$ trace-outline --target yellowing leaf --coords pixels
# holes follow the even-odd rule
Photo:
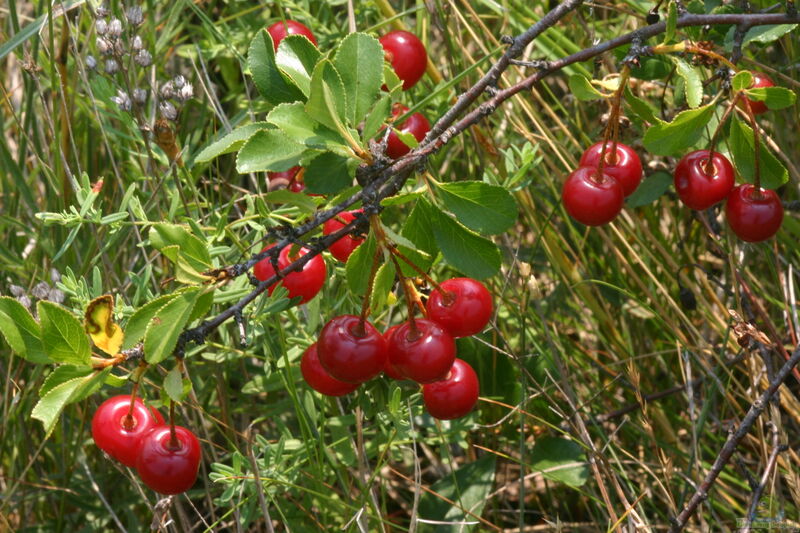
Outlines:
[[[124,334],[121,328],[113,322],[113,311],[114,301],[112,295],[104,295],[91,301],[87,307],[85,314],[84,327],[91,337],[95,345],[100,349],[110,355],[115,355],[119,352],[124,338]]]

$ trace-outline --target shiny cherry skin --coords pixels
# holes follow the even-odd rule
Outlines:
[[[753,82],[750,88],[763,88],[775,86],[774,82],[766,74],[759,72],[752,72]],[[766,113],[769,110],[765,102],[752,100],[744,96],[744,102],[748,105],[755,115]]]
[[[321,290],[326,278],[326,268],[324,260],[321,255],[317,255],[304,265],[300,271],[290,273],[280,282],[269,287],[268,291],[271,295],[279,284],[285,285],[288,292],[288,298],[301,297],[301,304],[307,303]],[[310,252],[308,248],[302,247],[293,255],[289,256],[293,246],[289,245],[281,250],[278,257],[278,266],[281,271],[298,258]],[[256,278],[260,281],[265,281],[275,274],[270,258],[267,257],[255,264],[253,271]],[[271,244],[262,249],[262,253],[276,245]]]
[[[314,343],[303,354],[300,367],[304,379],[311,388],[322,394],[335,397],[349,394],[358,388],[359,384],[355,383],[346,383],[334,378],[324,369],[319,360],[316,343]]]
[[[426,117],[417,111],[411,115],[401,124],[395,128],[404,133],[411,133],[418,142],[422,141],[430,130],[430,124]],[[391,131],[388,137],[386,154],[394,160],[408,153],[412,148],[406,145],[394,131]],[[396,105],[393,111],[393,116],[397,117],[407,112],[408,108],[401,105]]]
[[[169,425],[161,425],[156,427],[142,439],[141,446],[136,463],[136,468],[141,479],[146,485],[157,492],[167,495],[172,495],[184,492],[192,487],[196,480],[201,456],[200,444],[193,432],[181,426],[175,426],[176,446],[171,443],[170,429]]]
[[[714,169],[708,169],[709,150],[698,150],[685,155],[676,166],[674,172],[674,183],[676,191],[681,201],[688,207],[695,210],[705,210],[725,199],[733,188],[735,181],[733,167],[727,158],[718,152],[714,152],[712,160]]]
[[[483,330],[490,320],[492,312],[492,298],[486,287],[480,282],[470,278],[454,278],[442,282],[440,286],[444,294],[438,290],[432,291],[426,305],[428,318],[444,327],[453,337],[465,337],[478,333]]]
[[[277,172],[267,172],[268,184],[269,191],[287,188],[293,192],[302,192],[305,188],[301,173],[302,167],[300,166],[295,166],[285,171]]]
[[[476,373],[469,364],[460,359],[456,358],[446,378],[423,386],[423,399],[427,410],[433,417],[443,420],[450,420],[460,418],[468,414],[477,403],[479,395],[479,383]]]
[[[129,395],[118,395],[104,401],[93,415],[92,422],[92,435],[96,445],[115,459],[130,467],[134,467],[142,438],[156,426],[164,423],[164,419],[157,410],[147,408],[139,397],[135,399],[131,419],[127,418],[130,411],[131,399]]]
[[[346,262],[354,250],[363,243],[364,239],[349,235],[345,235],[332,244],[329,249],[332,255],[341,262]],[[355,211],[346,211],[325,222],[323,226],[323,235],[329,235],[337,231],[355,219],[357,214],[362,210]]]
[[[624,144],[617,142],[615,155],[611,153],[613,143],[609,140],[606,144],[606,153],[602,172],[617,179],[622,187],[624,196],[627,197],[635,191],[642,179],[642,166],[640,158],[632,148]],[[600,157],[603,150],[603,142],[601,141],[589,147],[582,155],[579,166],[599,167]]]
[[[332,319],[325,325],[320,333],[317,345],[317,353],[323,368],[334,378],[347,383],[362,383],[374,377],[384,370],[387,354],[387,345],[383,336],[369,321],[364,321],[362,330],[360,317],[352,315],[342,315]]]
[[[776,234],[782,223],[784,212],[781,200],[773,190],[757,189],[751,184],[743,184],[733,188],[728,197],[725,209],[728,224],[733,231],[741,240],[749,242],[760,242],[768,239]]]
[[[399,373],[410,379],[422,384],[429,383],[443,379],[451,367],[456,355],[456,348],[454,338],[443,327],[429,319],[415,319],[414,323],[416,331],[411,327],[411,323],[405,323],[399,326],[393,333],[388,343],[388,354],[390,362]]]
[[[396,380],[405,380],[406,378],[398,369],[393,366],[389,358],[387,357],[384,369],[384,373],[388,378]],[[384,337],[386,341],[387,347],[391,337],[394,333],[400,326],[398,325],[394,325],[384,332]]]
[[[407,90],[417,83],[425,73],[427,65],[427,55],[425,47],[417,36],[407,31],[397,30],[388,33],[379,40],[384,49],[386,58],[391,64],[396,74],[403,82],[402,90]]]
[[[598,226],[610,222],[621,212],[624,202],[624,194],[622,186],[616,179],[604,173],[598,180],[598,169],[594,167],[580,167],[569,175],[562,188],[562,202],[569,215],[577,221],[589,226]]]
[[[317,41],[311,30],[303,24],[293,20],[277,21],[267,28],[268,33],[270,34],[274,44],[274,49],[277,51],[280,42],[286,37],[293,34],[302,35],[306,36],[316,47]]]

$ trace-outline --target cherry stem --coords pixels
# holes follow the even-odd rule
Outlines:
[[[407,264],[422,277],[438,292],[442,295],[444,305],[451,305],[455,299],[455,295],[452,293],[447,291],[426,272],[417,265],[398,250],[396,246],[390,246],[389,248],[390,252]]]
[[[741,96],[741,93],[737,93],[728,106],[722,116],[711,138],[709,149],[709,157],[704,169],[706,174],[710,175],[714,172],[713,157],[718,139],[723,127],[736,105]]]
[[[175,409],[175,402],[170,399],[169,419],[170,417],[170,439],[168,445],[170,449],[175,450],[180,449],[181,446],[176,434],[174,421]]]
[[[133,430],[136,424],[135,418],[133,416],[135,404],[139,383],[138,381],[135,381],[132,388],[130,401],[128,413],[125,416],[122,423],[125,430],[129,431]]]
[[[358,336],[362,337],[366,335],[365,323],[369,313],[371,296],[374,288],[374,283],[378,269],[381,263],[382,250],[380,246],[378,246],[374,254],[366,292],[363,300],[357,329],[354,333]]]
[[[630,68],[625,64],[620,74],[619,85],[612,98],[611,103],[611,110],[608,123],[605,128],[602,147],[599,160],[597,181],[601,183],[603,174],[603,169],[606,164],[606,155],[608,142],[611,140],[611,153],[614,159],[610,164],[615,164],[617,159],[617,146],[619,130],[619,120],[622,96],[630,74]]]

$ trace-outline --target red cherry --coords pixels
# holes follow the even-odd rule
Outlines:
[[[317,41],[310,29],[301,23],[293,20],[277,21],[266,29],[271,36],[273,41],[275,50],[277,51],[280,42],[289,35],[296,34],[306,36],[316,47]]]
[[[766,74],[759,72],[752,72],[753,82],[749,88],[761,88],[772,87],[776,84]],[[761,101],[752,100],[746,97],[743,98],[745,104],[749,105],[753,113],[757,115],[765,113],[769,110],[765,102]]]
[[[749,242],[758,242],[766,240],[775,235],[781,226],[783,218],[783,206],[775,191],[764,189],[756,190],[753,184],[743,184],[733,188],[727,199],[726,208],[726,217],[729,225],[735,234],[742,240]]]
[[[329,247],[329,250],[334,257],[342,262],[346,262],[352,253],[364,240],[364,239],[347,235],[340,238]],[[341,213],[334,218],[325,222],[323,226],[323,235],[329,235],[339,230],[356,218],[356,214],[361,213],[361,209],[354,211],[346,211]]]
[[[317,347],[319,360],[325,370],[334,378],[349,383],[362,383],[372,378],[384,370],[387,350],[385,339],[377,329],[367,321],[363,322],[362,330],[360,317],[352,315],[343,315],[331,319],[323,328],[319,336]]]
[[[131,400],[130,396],[124,395],[119,395],[108,399],[99,406],[92,419],[92,435],[96,445],[115,459],[128,466],[134,466],[143,436],[156,426],[164,423],[163,417],[156,409],[148,409],[138,397],[134,401],[132,417],[127,419],[130,410]]]
[[[301,304],[307,303],[319,292],[324,284],[326,276],[326,269],[324,260],[321,255],[317,255],[304,265],[302,270],[288,274],[285,278],[278,283],[270,286],[268,291],[271,295],[279,284],[283,284],[287,288],[289,298],[301,297]],[[291,257],[289,255],[292,245],[288,245],[280,251],[278,258],[278,266],[281,271],[295,260],[309,253],[309,249],[302,247]],[[275,274],[270,258],[267,257],[255,264],[253,271],[256,278],[260,281],[265,281]],[[276,245],[271,244],[262,249],[262,253]]]
[[[429,383],[442,379],[451,367],[456,356],[456,348],[454,339],[442,326],[428,319],[415,319],[416,331],[412,330],[410,323],[405,323],[399,326],[393,333],[388,343],[388,354],[390,362],[400,374],[419,383]]]
[[[389,358],[387,356],[384,370],[384,374],[388,377],[395,380],[405,380],[406,378],[398,369],[393,366]],[[388,346],[391,337],[394,333],[394,332],[401,326],[397,325],[392,326],[383,334]]]
[[[569,175],[562,188],[562,201],[567,212],[576,220],[586,225],[597,226],[605,224],[611,221],[621,212],[624,201],[624,194],[622,186],[616,179],[604,173],[601,179],[597,179],[598,169],[594,167],[580,167]]]
[[[404,133],[411,133],[418,142],[422,141],[430,130],[430,124],[423,114],[416,112],[411,115],[401,124],[395,128]],[[393,159],[396,159],[408,153],[412,149],[403,142],[395,132],[391,131],[389,134],[387,144],[387,155]],[[393,117],[397,117],[407,112],[409,109],[401,104],[396,104],[393,110]]]
[[[606,144],[606,154],[603,169],[604,173],[618,180],[623,189],[624,196],[627,197],[635,191],[641,181],[642,175],[642,166],[639,156],[631,147],[621,143],[616,144],[616,158],[611,152],[613,143],[609,140]],[[601,141],[589,147],[582,155],[579,166],[598,167],[604,143]]]
[[[301,192],[305,187],[302,178],[302,174],[299,174],[302,169],[302,166],[295,166],[285,171],[277,172],[267,172],[268,184],[268,190],[274,190],[287,188],[293,192]]]
[[[171,445],[170,429],[169,425],[161,425],[156,427],[141,440],[141,448],[136,463],[136,468],[143,482],[152,489],[162,494],[169,495],[182,493],[192,487],[196,480],[201,454],[199,442],[193,432],[181,426],[175,426],[175,434],[177,441],[177,446]]]
[[[313,389],[322,394],[329,396],[342,396],[350,393],[357,389],[360,384],[346,383],[332,377],[322,366],[319,360],[316,343],[313,343],[305,352],[302,357],[300,366],[303,377],[307,384]]]
[[[492,299],[490,293],[482,283],[470,278],[454,278],[443,282],[439,285],[448,296],[444,296],[439,290],[435,290],[431,293],[426,305],[428,318],[439,324],[444,328],[454,337],[466,337],[482,331],[489,321],[492,313]]]
[[[436,419],[449,420],[463,417],[471,411],[477,403],[479,394],[479,383],[476,373],[469,364],[462,360],[457,358],[454,362],[447,377],[443,380],[428,384],[423,386],[423,399],[428,412]]]
[[[379,39],[384,49],[386,58],[391,64],[396,74],[403,82],[403,90],[407,90],[417,83],[424,74],[427,66],[427,54],[423,44],[416,35],[406,31],[396,30],[388,33]]]
[[[681,201],[688,207],[695,210],[704,210],[723,200],[727,197],[734,185],[734,170],[728,159],[718,152],[714,152],[712,160],[714,169],[708,169],[709,150],[698,150],[685,155],[676,166],[674,172],[674,183],[676,191]]]

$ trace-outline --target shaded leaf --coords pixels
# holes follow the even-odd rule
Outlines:
[[[28,310],[14,298],[4,296],[0,298],[0,332],[13,351],[26,360],[33,363],[43,364],[52,362],[45,352],[41,337],[41,330],[39,325],[33,318]]]
[[[313,159],[306,167],[304,176],[307,192],[321,194],[335,194],[352,185],[355,172],[355,167],[350,164],[352,160],[333,153],[327,152]]]
[[[307,37],[303,35],[292,34],[285,37],[280,43],[275,58],[278,69],[283,72],[307,98],[309,94],[311,74],[320,56],[319,51]]]
[[[177,344],[178,338],[187,324],[197,301],[201,294],[200,288],[190,288],[160,308],[156,314],[149,323],[144,338],[144,346],[145,360],[151,364],[156,364],[164,360],[172,354]]]
[[[178,292],[161,296],[149,302],[135,311],[133,315],[129,318],[125,328],[125,336],[122,348],[129,349],[136,345],[144,336],[148,325],[159,309],[178,296]]]
[[[673,176],[667,172],[659,171],[644,179],[638,187],[626,200],[628,207],[633,208],[639,207],[650,204],[662,196],[669,188],[673,181]]]
[[[677,56],[670,56],[676,66],[676,72],[684,81],[687,104],[692,108],[698,107],[702,101],[703,93],[703,89],[702,80],[698,69]],[[669,4],[674,6],[674,3]]]
[[[205,163],[221,155],[237,151],[252,135],[259,131],[273,127],[266,122],[255,122],[257,123],[248,124],[233,130],[204,148],[195,158],[195,163]]]
[[[515,199],[505,188],[478,181],[458,181],[460,182],[440,183],[435,185],[439,196],[447,209],[456,215],[458,221],[474,231],[491,235],[503,233],[514,224],[518,215],[518,209]]]
[[[353,293],[360,296],[366,293],[369,277],[373,264],[373,260],[377,247],[377,241],[371,233],[366,240],[351,254],[345,266],[346,276],[348,285]]]
[[[276,105],[285,102],[291,102],[303,99],[303,93],[286,78],[277,67],[273,42],[269,33],[265,29],[258,32],[252,41],[249,49],[247,63],[255,85],[262,97],[271,103]]]
[[[752,129],[737,117],[733,117],[730,124],[730,135],[728,139],[728,146],[735,167],[743,179],[749,183],[753,183],[755,178],[755,163],[754,159],[755,149],[755,142]],[[759,156],[761,187],[768,189],[775,189],[788,181],[788,171],[761,140]]]
[[[552,437],[544,437],[537,439],[531,453],[532,460],[531,467],[535,470],[540,471],[547,478],[554,481],[560,482],[572,487],[579,487],[585,484],[588,479],[589,471],[586,457],[582,448],[575,442],[568,439]]]
[[[595,88],[587,78],[579,74],[574,74],[569,77],[568,82],[571,92],[578,100],[585,101],[595,100],[604,98],[606,96]]]

